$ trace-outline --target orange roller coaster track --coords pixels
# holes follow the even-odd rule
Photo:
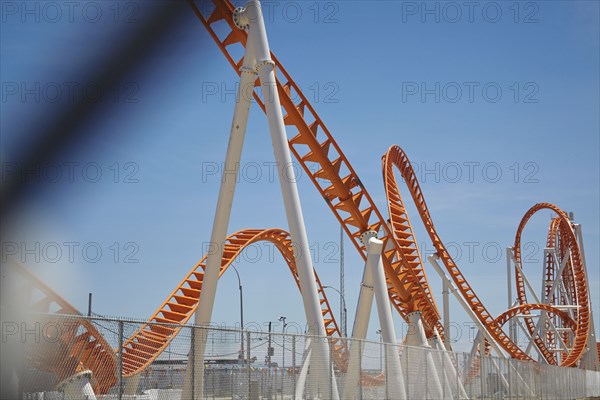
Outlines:
[[[397,146],[392,147],[384,157],[384,180],[391,224],[386,222],[335,140],[303,93],[276,57],[272,55],[278,70],[277,86],[283,109],[285,124],[297,133],[292,133],[289,143],[292,152],[330,208],[361,255],[366,258],[366,250],[359,238],[367,230],[379,231],[386,250],[382,256],[392,303],[402,317],[415,310],[421,311],[428,336],[436,327],[443,336],[439,313],[430,289],[411,225],[393,175],[392,166],[396,166],[403,176],[423,222],[440,258],[465,299],[478,318],[488,329],[492,336],[511,357],[526,360],[532,360],[503,331],[477,296],[451,257],[437,234],[416,177],[404,152]],[[232,16],[235,7],[227,0],[213,0],[214,8],[205,7],[199,8],[194,1],[189,1],[193,10],[234,69],[238,74],[244,59],[234,57],[236,47],[245,47],[248,33],[235,27]],[[585,336],[589,328],[589,302],[585,293],[579,290],[586,278],[580,262],[578,248],[571,229],[565,239],[573,252],[577,298],[582,311],[577,318],[578,327],[573,350],[562,365],[574,365],[581,356],[585,347]],[[536,338],[536,343],[548,359],[552,359],[540,340]],[[554,209],[562,217],[566,215],[557,206],[545,205],[540,207]],[[255,87],[254,97],[264,112],[264,106]],[[520,301],[524,293],[520,290]],[[527,325],[532,329],[530,320]]]
[[[414,203],[429,236],[439,256],[462,295],[478,318],[487,328],[489,332],[493,337],[512,357],[520,359],[531,360],[503,331],[483,304],[467,281],[450,255],[436,231],[419,184],[409,159],[403,150],[398,146],[391,146],[383,157],[382,162],[384,181],[391,221],[394,227],[399,226],[398,232],[402,234],[402,226],[410,226],[406,211],[393,171],[393,167],[397,168],[406,183]],[[416,243],[411,230],[411,239],[416,249]]]
[[[531,312],[532,311],[544,311],[555,315],[561,319],[564,323],[564,326],[574,330],[576,326],[575,322],[569,315],[569,314],[549,304],[524,304],[509,309],[504,312],[495,318],[495,323],[500,327],[504,326],[511,319]],[[469,371],[466,375],[467,379],[472,379],[478,375],[480,371],[480,362],[479,357],[475,357],[472,361]],[[491,347],[489,341],[485,340],[484,343],[484,355],[491,355]],[[481,355],[481,350],[479,345],[477,345],[476,350]]]
[[[131,336],[123,343],[123,377],[128,377],[138,374],[151,364],[164,350],[181,330],[197,308],[201,291],[207,255],[204,255],[167,298],[153,315]],[[76,319],[84,330],[73,337],[75,331],[69,330],[61,342],[60,353],[52,352],[53,355],[42,360],[62,360],[59,364],[52,362],[46,362],[48,368],[58,375],[59,380],[65,379],[77,372],[78,368],[91,369],[96,382],[95,389],[99,394],[104,394],[117,382],[116,353],[88,319]],[[291,239],[287,232],[279,229],[246,229],[227,236],[219,276],[222,276],[244,249],[254,243],[264,241],[272,243],[278,249],[288,266],[296,284],[300,289]],[[334,362],[338,368],[345,370],[347,363],[347,349],[321,283],[315,270],[315,277],[327,334],[333,347]],[[31,305],[30,310],[41,312],[50,312],[52,303],[58,305],[56,313],[65,314],[80,315],[77,310],[25,269],[25,267],[15,269],[24,276],[27,284],[23,294],[37,288],[45,296]]]
[[[189,272],[148,321],[154,323],[143,325],[123,344],[124,377],[128,377],[139,373],[151,363],[163,351],[191,317],[197,308],[202,286],[207,255],[205,255],[197,265]],[[274,244],[284,258],[297,285],[300,289],[291,240],[288,232],[278,229],[245,229],[228,236],[225,243],[219,276],[223,274],[246,247],[257,242],[266,241]],[[341,334],[324,291],[323,287],[315,271],[315,276],[324,320],[328,337],[333,338],[335,361],[339,365],[344,362],[346,351],[345,345],[341,340]],[[169,324],[163,326],[159,323]]]
[[[431,335],[435,327],[442,336],[444,327],[440,322],[440,315],[434,300],[424,271],[414,264],[414,252],[403,241],[399,242],[339,146],[313,107],[275,55],[271,54],[277,69],[277,87],[284,113],[284,122],[289,130],[296,130],[289,142],[291,151],[341,224],[344,230],[361,255],[366,261],[366,249],[360,239],[361,234],[369,230],[379,232],[379,239],[383,241],[385,250],[382,257],[388,283],[391,302],[401,316],[405,317],[408,313],[418,310],[422,312],[426,330]],[[239,29],[235,25],[232,18],[234,7],[228,0],[213,0],[214,9],[208,10],[208,3],[199,8],[194,1],[189,1],[194,12],[221,50],[238,75],[244,59],[234,57],[240,46],[246,47],[247,32]],[[258,105],[265,110],[256,87],[253,95]],[[406,249],[409,253],[403,254]]]
[[[533,360],[505,334],[470,286],[444,246],[435,229],[418,182],[405,154],[399,147],[393,146],[384,156],[383,172],[391,224],[386,222],[339,146],[304,94],[275,56],[271,54],[278,71],[277,86],[284,114],[284,122],[291,131],[289,142],[290,149],[325,201],[362,257],[366,259],[366,250],[360,239],[361,234],[369,230],[379,232],[379,237],[384,243],[383,261],[391,302],[402,317],[413,311],[421,311],[428,337],[436,327],[443,336],[443,328],[438,310],[430,289],[411,225],[393,174],[393,166],[397,167],[405,179],[409,190],[430,238],[450,275],[477,318],[485,325],[493,338],[511,357],[523,360]],[[191,0],[190,4],[194,12],[238,75],[243,62],[240,49],[246,46],[247,32],[237,28],[233,21],[234,6],[227,0],[212,0],[212,9],[206,1],[201,9]],[[577,316],[578,331],[574,347],[564,365],[574,365],[581,356],[585,346],[584,336],[589,328],[589,304],[586,293],[578,292],[579,304],[583,311]],[[578,259],[578,250],[573,248],[577,289],[586,280],[585,273]],[[256,86],[253,95],[258,105],[265,110]],[[578,247],[571,232],[568,236],[570,247]],[[557,206],[543,205],[556,211],[559,215],[565,215]]]
[[[284,113],[284,122],[291,134],[290,149],[325,201],[362,257],[366,259],[366,249],[360,238],[366,231],[375,231],[384,243],[383,261],[391,304],[405,320],[412,311],[421,311],[427,336],[431,336],[436,328],[443,336],[443,325],[429,285],[413,229],[394,174],[394,166],[403,177],[423,224],[439,256],[464,299],[495,341],[512,357],[523,360],[533,360],[502,331],[503,322],[521,312],[526,314],[533,310],[546,311],[562,319],[565,327],[571,327],[575,333],[572,349],[560,365],[574,366],[584,353],[590,323],[589,297],[585,272],[575,235],[566,214],[556,206],[546,203],[538,204],[528,211],[519,226],[514,248],[516,263],[520,268],[520,239],[522,230],[531,216],[541,209],[550,209],[558,215],[555,229],[559,232],[561,254],[570,253],[571,260],[565,276],[570,280],[568,291],[579,306],[575,318],[568,318],[557,306],[540,304],[528,304],[521,275],[517,272],[517,286],[520,305],[494,319],[476,294],[448,252],[436,231],[417,178],[404,151],[398,146],[391,146],[382,159],[383,176],[390,220],[386,221],[337,143],[302,91],[276,57],[272,55],[277,67],[277,87]],[[149,365],[169,344],[191,317],[196,309],[202,288],[206,256],[203,257],[143,326],[123,344],[123,375],[127,377],[136,375]],[[194,1],[189,1],[193,11],[238,74],[243,60],[235,56],[246,44],[247,32],[236,27],[232,18],[234,7],[228,0],[212,0],[212,6],[199,8]],[[271,241],[281,253],[299,286],[290,238],[287,232],[277,229],[246,229],[228,236],[224,246],[220,277],[245,247],[259,241]],[[327,336],[332,337],[334,360],[342,371],[347,363],[347,350],[321,284],[315,274]],[[107,344],[98,338],[91,346],[93,351],[79,361],[85,366],[98,362],[93,357],[106,353]],[[549,361],[555,360],[541,340],[534,341]],[[103,380],[101,388],[106,388],[116,377],[97,374],[96,379]],[[256,87],[253,94],[257,104],[265,111]],[[554,266],[548,264],[546,274],[554,274]],[[531,333],[534,328],[530,319],[526,324]],[[114,359],[114,352],[111,348],[111,356],[102,360]]]
[[[559,364],[563,366],[574,366],[586,350],[590,325],[590,307],[586,273],[581,256],[576,236],[566,213],[556,206],[548,203],[541,203],[535,205],[526,212],[518,227],[514,247],[515,270],[517,297],[521,305],[528,304],[524,279],[522,274],[521,247],[521,238],[523,230],[532,216],[542,210],[551,210],[557,214],[557,222],[551,221],[550,234],[556,231],[560,232],[560,243],[558,251],[562,254],[566,254],[566,249],[570,253],[565,272],[568,284],[571,299],[577,307],[576,314],[576,325],[572,347],[566,358]],[[535,343],[542,353],[545,359],[550,363],[556,364],[556,357],[550,353],[539,336],[535,336]],[[526,325],[529,332],[533,336],[535,326],[530,317],[525,317]],[[546,275],[555,267],[547,263]]]
[[[115,353],[103,336],[98,331],[91,321],[83,318],[74,318],[67,323],[61,324],[56,319],[55,324],[61,335],[48,341],[49,345],[44,348],[32,350],[33,363],[43,369],[55,373],[59,382],[82,370],[88,369],[92,371],[94,390],[98,393],[106,393],[111,387],[117,383],[117,358]],[[56,314],[80,316],[81,314],[70,304],[24,267],[12,260],[3,264],[19,275],[23,284],[11,290],[17,293],[18,307],[24,308],[28,311],[48,313],[52,311]]]

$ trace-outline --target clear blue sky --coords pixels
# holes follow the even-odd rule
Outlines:
[[[267,28],[272,49],[303,90],[329,128],[383,213],[386,209],[379,158],[392,143],[402,146],[419,169],[423,190],[441,238],[456,252],[459,266],[492,313],[498,314],[506,308],[506,264],[503,249],[511,245],[521,216],[536,202],[551,202],[574,214],[583,227],[596,328],[600,332],[599,209],[599,2],[478,2],[472,10],[458,3],[373,1],[325,2],[280,2],[267,2]],[[149,317],[201,256],[209,239],[219,184],[218,172],[225,155],[234,103],[235,74],[191,10],[155,47],[153,54],[105,97],[111,99],[93,121],[80,128],[98,134],[59,161],[61,177],[52,182],[56,169],[41,177],[40,189],[12,218],[11,241],[32,247],[39,243],[39,263],[33,255],[24,255],[30,268],[79,309],[86,310],[88,292],[93,292],[95,313],[140,318]],[[2,119],[2,162],[14,162],[40,131],[40,122],[69,102],[68,82],[75,82],[74,96],[94,96],[85,72],[100,64],[110,49],[134,31],[147,12],[147,4],[125,10],[122,3],[99,2],[101,17],[75,10],[72,19],[64,8],[60,16],[40,3],[35,16],[2,4]],[[278,182],[270,174],[273,157],[265,117],[256,105],[252,111],[229,231],[267,227],[287,228]],[[301,326],[305,321],[300,298],[283,260],[265,245],[255,246],[237,264],[244,286],[245,320],[261,325],[282,315]],[[339,225],[306,176],[299,176],[299,189],[316,267],[323,283],[338,287]],[[539,288],[542,253],[550,213],[535,216],[525,233],[528,274]],[[237,279],[231,270],[220,280],[214,322],[230,325],[238,323]],[[346,295],[351,329],[363,264],[353,247],[346,241]],[[432,250],[411,204],[413,222],[423,251]],[[441,309],[441,283],[434,271],[426,265],[429,280]],[[454,302],[451,319],[460,325],[468,319]],[[85,245],[91,260],[97,248],[103,251],[97,262],[87,262],[82,251]],[[369,332],[371,339],[379,327],[374,310]],[[467,328],[463,327],[459,348],[467,349]],[[71,260],[66,242],[78,242]],[[63,254],[56,257],[52,243],[57,242]],[[338,310],[337,296],[331,291],[332,305]],[[403,326],[397,316],[398,337]]]

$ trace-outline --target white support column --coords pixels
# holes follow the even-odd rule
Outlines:
[[[507,269],[507,309],[511,308],[513,304],[512,283],[512,265],[511,261],[513,257],[512,250],[514,249],[511,247],[506,247]],[[514,321],[510,320],[509,323],[509,337],[515,344],[517,341],[517,328]]]
[[[311,335],[325,337],[326,333],[310,252],[290,151],[284,124],[282,111],[276,84],[275,71],[275,64],[271,58],[261,7],[258,0],[250,0],[247,4],[245,9],[240,11],[239,16],[240,25],[248,25],[249,32],[248,41],[252,43],[255,54],[258,74],[260,79],[264,103],[275,157],[278,167],[278,174],[291,238],[297,249],[295,256],[302,297]],[[315,340],[312,344],[312,356],[318,365],[311,365],[314,372],[318,367],[329,373],[314,374],[318,377],[323,393],[330,393],[334,400],[338,398],[337,387],[330,361],[329,343],[324,340]]]
[[[499,366],[494,358],[488,357],[485,353],[485,341],[483,332],[479,331],[475,339],[475,346],[479,348],[481,389],[483,394],[491,395],[494,393],[487,393],[492,389],[488,387],[487,377],[489,372],[488,370],[491,366],[495,369],[500,381],[504,388],[506,393],[509,393],[510,389],[508,380],[506,378],[503,374]]]
[[[225,241],[227,233],[235,190],[237,178],[252,97],[248,92],[249,88],[254,88],[256,74],[253,68],[254,58],[251,53],[251,48],[247,47],[241,72],[240,84],[236,101],[223,173],[212,229],[210,244],[198,307],[195,313],[194,325],[199,326],[208,326],[211,321]],[[191,388],[194,387],[195,399],[203,398],[204,355],[206,346],[206,336],[203,331],[199,331],[195,336],[193,356],[194,374],[192,378],[192,368],[187,368],[182,398],[187,400],[192,398]]]
[[[447,282],[451,292],[470,318],[478,327],[480,331],[484,332],[493,349],[496,351],[498,355],[503,356],[504,354],[501,348],[492,337],[487,330],[487,328],[479,319],[460,294],[457,289],[447,276],[438,263],[436,259],[437,255],[429,255],[427,258],[430,263],[439,275],[442,280]]]
[[[447,282],[452,293],[463,308],[463,309],[471,319],[478,327],[480,333],[482,333],[499,356],[504,356],[504,353],[501,348],[491,336],[484,325],[480,321],[460,294],[457,289],[444,272],[441,267],[437,262],[436,255],[429,255],[427,258],[431,265],[432,265],[443,281]],[[515,375],[522,381],[520,375],[517,370],[511,367]],[[528,385],[524,384],[530,394],[533,393]]]
[[[390,398],[399,400],[406,399],[406,395],[400,361],[395,332],[391,310],[387,285],[381,255],[383,248],[383,242],[375,238],[370,238],[368,242],[367,251],[367,268],[370,269],[373,280],[376,301],[383,341],[385,342],[386,378]]]
[[[452,399],[468,399],[468,396],[461,381],[449,352],[444,345],[444,343],[440,340],[438,331],[434,328],[434,336],[428,340],[430,345],[436,352],[436,365],[440,381],[442,383],[444,392],[443,394],[446,399],[450,394]]]
[[[443,398],[443,391],[431,349],[426,337],[422,319],[422,315],[420,311],[414,311],[407,315],[409,326],[405,341],[405,345],[402,356],[409,367],[406,373],[407,378],[406,382],[409,387],[407,391],[411,400],[438,399]]]
[[[445,334],[444,339],[444,347],[448,349],[452,348],[451,347],[450,340],[450,316],[449,297],[450,289],[448,283],[445,281],[443,281],[443,289],[442,293],[443,301],[443,321]]]
[[[479,331],[477,336],[476,341],[479,351],[479,380],[481,391],[481,398],[487,397],[488,387],[486,378],[487,376],[486,362],[487,360],[485,356],[485,332]]]
[[[123,395],[126,396],[135,396],[136,393],[139,386],[139,383],[143,374],[141,372],[136,374],[135,375],[125,379],[125,382]]]
[[[360,368],[361,352],[363,348],[359,343],[366,338],[369,321],[371,313],[374,293],[373,286],[373,278],[371,273],[371,269],[367,266],[368,258],[364,268],[352,333],[352,339],[350,347],[350,353],[347,372],[346,373],[342,398],[346,400],[354,400],[357,393],[357,387],[360,377]],[[361,241],[368,249],[368,242],[372,237],[376,237],[377,233],[374,231],[367,231],[361,235]]]
[[[298,378],[296,388],[295,400],[305,399],[304,393],[307,388],[308,396],[305,398],[312,398],[313,394],[312,385],[307,385],[307,379],[311,356],[311,339],[306,336],[305,346],[303,354],[303,359],[301,369]]]
[[[352,339],[362,340],[366,339],[367,331],[371,312],[374,293],[373,286],[373,279],[370,268],[367,265],[368,259],[365,263],[361,285],[354,322],[352,334]],[[361,235],[361,240],[365,246],[368,246],[368,242],[372,237],[376,237],[377,233],[373,231],[367,231]]]

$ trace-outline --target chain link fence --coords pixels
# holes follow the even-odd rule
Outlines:
[[[204,399],[375,399],[578,399],[600,396],[600,372],[571,368],[563,368],[508,359],[404,346],[392,346],[379,342],[312,337],[307,335],[235,330],[215,327],[205,328],[119,319],[46,314],[26,319],[9,318],[2,313],[2,368],[13,395],[2,398],[35,399],[128,399],[143,400],[174,399],[199,398],[200,391]],[[194,365],[193,348],[196,340],[205,341],[204,369]],[[325,363],[311,350],[318,341],[326,343],[329,353]],[[191,374],[203,373],[202,383],[194,382],[185,391],[183,387]],[[163,350],[159,347],[161,335],[171,335]],[[139,331],[151,332],[140,337]]]

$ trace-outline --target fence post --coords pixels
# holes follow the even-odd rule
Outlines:
[[[187,359],[191,361],[191,375],[194,379],[191,379],[191,389],[192,399],[196,398],[195,394],[195,336],[196,328],[192,326],[191,330],[190,339],[190,353]]]
[[[507,393],[509,398],[512,398],[513,386],[512,374],[510,362],[510,358],[506,358],[508,359],[505,359],[505,364],[507,364],[507,372],[509,385],[508,386],[508,393]]]
[[[329,364],[330,384],[330,399],[333,399],[334,384],[335,384],[333,365],[333,348],[331,340],[328,338],[324,340],[326,340],[328,344],[329,350]]]
[[[485,389],[484,374],[484,367],[485,369],[484,362],[485,364],[484,355],[484,350],[482,345],[480,342],[479,347],[479,365],[480,383],[480,387],[481,387],[480,391],[482,399],[484,397],[486,393]]]
[[[284,396],[284,389],[286,376],[285,369],[285,350],[286,352],[285,343],[286,338],[285,329],[285,320],[282,335],[282,355],[281,384],[281,396],[282,400],[283,400]]]
[[[358,339],[355,339],[357,344],[358,344],[358,353],[359,379],[359,383],[360,391],[359,389],[360,396],[360,400],[364,399],[363,398],[363,394],[362,375],[362,341]]]
[[[388,362],[388,353],[390,344],[386,343],[384,345],[384,354],[383,352],[384,359],[384,363],[385,369],[380,372],[384,374],[385,390],[385,398],[389,400],[389,380],[388,373],[389,369]]]
[[[438,359],[441,358],[441,366],[442,376],[445,382],[447,380],[445,361],[445,355],[444,357],[445,352],[443,353],[439,350],[435,349],[435,353],[438,357]],[[446,383],[442,381],[442,396],[443,398],[447,398],[446,391],[446,387],[450,388],[451,389],[450,382]],[[452,391],[450,390],[449,396],[452,398]]]
[[[292,384],[293,400],[297,399],[296,398],[296,335],[292,336]]]
[[[250,333],[248,330],[246,333],[246,359],[247,369],[248,395],[248,399],[250,399],[251,395],[251,371],[250,364],[251,360],[250,359],[251,355],[250,338]]]
[[[123,390],[123,345],[124,337],[123,330],[123,321],[119,319],[118,326],[118,345],[119,343],[118,352],[118,400],[122,400]]]
[[[410,347],[406,345],[403,345],[402,359],[406,360],[406,367],[403,369],[406,371],[405,376],[406,376],[405,383],[406,383],[405,387],[407,399],[410,399],[410,388],[412,372],[410,369],[411,366],[409,362]]]

